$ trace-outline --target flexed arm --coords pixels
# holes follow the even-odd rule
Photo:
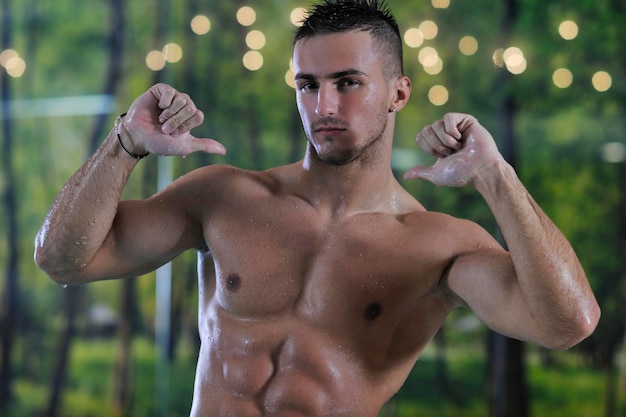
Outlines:
[[[425,179],[437,185],[450,186],[472,186],[482,195],[494,215],[508,247],[510,257],[483,251],[461,255],[451,268],[447,281],[449,288],[461,298],[482,320],[495,330],[509,336],[532,341],[552,348],[567,348],[588,336],[594,329],[599,319],[600,311],[578,259],[569,242],[536,203],[522,184],[512,167],[505,161],[488,131],[473,116],[455,113],[446,115],[443,120],[423,129],[417,137],[418,143],[424,150],[438,159],[432,167],[416,167],[405,174],[405,178]]]
[[[191,135],[190,130],[202,123],[204,117],[189,97],[164,84],[157,84],[134,101],[118,128],[119,136],[112,130],[100,147],[63,187],[52,206],[36,238],[35,245],[35,261],[50,277],[59,282],[73,284],[143,272],[166,262],[198,238],[190,233],[184,216],[171,215],[176,209],[165,196],[158,203],[153,201],[120,203],[120,197],[130,175],[138,160],[129,154],[186,155],[193,152],[225,153],[223,146],[211,139],[199,139]],[[170,236],[177,233],[183,237],[174,244],[163,238],[164,233]],[[163,223],[159,232],[152,226]]]

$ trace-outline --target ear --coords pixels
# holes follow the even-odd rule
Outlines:
[[[400,111],[407,103],[411,94],[412,87],[411,86],[411,82],[409,78],[405,76],[401,76],[396,78],[391,81],[392,85],[391,84],[392,92],[391,103],[389,107],[391,111]]]

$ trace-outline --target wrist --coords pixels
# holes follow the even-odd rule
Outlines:
[[[121,132],[123,125],[123,119],[126,113],[124,113],[117,117],[114,123],[114,131],[120,145],[125,152],[132,157],[138,160],[143,158],[149,155],[149,152],[145,152],[135,153],[131,148],[130,144],[127,142],[125,143]],[[131,135],[125,135],[126,139]]]
[[[517,174],[511,165],[507,161],[502,158],[499,158],[494,161],[487,164],[478,172],[473,181],[474,188],[483,196],[497,194],[501,189],[502,184],[507,183],[513,178],[517,178]]]

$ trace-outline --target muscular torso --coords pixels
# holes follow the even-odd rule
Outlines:
[[[454,254],[454,245],[440,238],[437,230],[448,217],[419,210],[415,212],[362,213],[336,218],[323,217],[317,209],[297,195],[261,178],[244,178],[232,188],[240,191],[219,195],[220,201],[203,219],[205,239],[209,250],[199,252],[200,292],[199,327],[202,346],[199,356],[192,416],[224,416],[334,416],[375,417],[383,404],[399,389],[423,349],[455,304],[441,287],[440,281]]]

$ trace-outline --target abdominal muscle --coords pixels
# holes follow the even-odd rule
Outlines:
[[[212,302],[200,328],[202,344],[198,361],[193,405],[191,415],[212,417],[225,416],[248,417],[343,416],[374,417],[386,399],[373,389],[373,375],[368,376],[362,363],[343,346],[339,345],[341,338],[333,337],[295,317],[278,317],[260,320],[251,320],[234,318]]]

